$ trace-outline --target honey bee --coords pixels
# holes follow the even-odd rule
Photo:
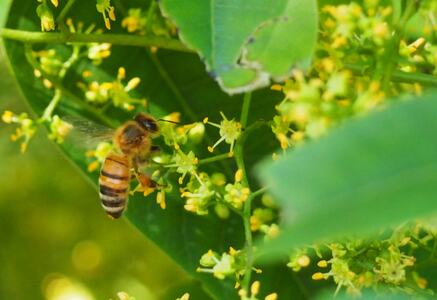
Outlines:
[[[144,113],[139,113],[134,119],[126,122],[116,130],[113,137],[113,141],[120,153],[111,152],[104,161],[100,172],[99,181],[99,193],[101,201],[101,205],[109,217],[116,219],[120,217],[125,209],[127,203],[132,170],[137,177],[143,187],[155,187],[156,185],[148,175],[140,172],[139,168],[147,162],[153,152],[160,151],[157,146],[152,145],[152,138],[159,134],[159,126],[157,121],[150,116]]]

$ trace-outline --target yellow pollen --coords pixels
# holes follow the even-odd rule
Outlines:
[[[165,196],[165,192],[161,191],[160,191],[157,193],[156,202],[160,205],[161,209],[165,209],[166,207]]]
[[[277,91],[281,91],[282,90],[282,86],[278,84],[275,84],[271,86],[271,90]]]
[[[214,148],[210,146],[207,147],[209,148],[207,148],[210,153],[212,153],[214,150]]]
[[[278,294],[276,293],[272,293],[268,295],[265,297],[265,300],[277,300],[278,298]]]
[[[82,74],[83,78],[88,78],[92,76],[92,72],[88,70],[84,70]]]
[[[49,89],[52,88],[53,84],[48,79],[44,79],[43,81],[43,85],[47,88]]]
[[[118,70],[118,76],[117,76],[120,80],[125,78],[126,74],[126,71],[124,67],[120,67]]]
[[[117,20],[116,19],[115,14],[115,9],[112,7],[111,7],[108,12],[109,18],[113,21]]]
[[[325,279],[325,277],[323,273],[319,272],[316,273],[315,272],[312,276],[312,279],[315,280],[321,280]]]
[[[310,263],[310,258],[306,255],[302,255],[304,256],[299,257],[297,261],[298,263],[301,267],[307,267]]]
[[[208,123],[208,119],[209,121],[208,117],[205,117],[203,120],[204,125],[205,124]]]
[[[251,286],[251,295],[254,296],[258,294],[259,292],[260,287],[260,283],[259,281],[255,281]]]
[[[98,161],[94,161],[92,162],[89,164],[88,164],[87,168],[88,172],[92,172],[96,170],[99,166],[99,162]]]
[[[328,264],[326,260],[322,260],[318,262],[317,265],[318,267],[325,268],[329,265]]]
[[[143,187],[143,195],[146,197],[152,193],[153,193],[155,189],[150,187]]]
[[[105,21],[105,26],[109,31],[111,28],[111,27],[109,19],[108,19],[103,20]]]
[[[235,182],[241,182],[241,181],[243,178],[243,173],[242,169],[238,169],[236,173],[235,174]]]
[[[59,3],[58,4],[58,0],[51,0],[51,3],[56,7],[58,7]]]
[[[135,77],[133,78],[127,83],[126,90],[129,91],[137,87],[140,82],[141,81],[139,77]]]
[[[229,248],[229,254],[232,256],[234,256],[239,252],[236,250],[232,247]]]
[[[38,78],[42,76],[41,72],[39,71],[41,70],[35,69],[34,70],[34,76]]]
[[[8,124],[12,123],[14,114],[13,113],[13,112],[7,110],[3,112],[2,118],[3,122],[7,123]]]

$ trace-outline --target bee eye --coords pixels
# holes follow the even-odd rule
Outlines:
[[[148,116],[143,114],[140,114],[135,117],[136,122],[138,122],[138,124],[148,131],[152,133],[154,133],[158,132],[159,128],[157,122],[152,118]]]

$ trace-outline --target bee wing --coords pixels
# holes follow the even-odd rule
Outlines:
[[[87,149],[85,150],[95,149],[98,144],[102,142],[108,142],[112,140],[115,130],[100,124],[95,123],[86,119],[74,116],[66,116],[62,118],[66,122],[70,123],[73,127],[66,139],[67,143],[74,145],[78,148]]]

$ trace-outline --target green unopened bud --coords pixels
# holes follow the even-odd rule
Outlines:
[[[214,208],[215,211],[218,217],[222,219],[226,219],[229,218],[230,212],[228,208],[225,205],[221,204],[216,204]]]
[[[213,173],[211,176],[211,180],[212,184],[216,185],[217,186],[224,186],[226,183],[226,178],[224,174],[220,173]]]
[[[216,265],[218,261],[219,256],[214,252],[211,250],[208,251],[208,252],[203,255],[202,256],[200,260],[200,265],[204,267],[212,267]]]
[[[188,136],[189,140],[195,144],[196,144],[200,143],[204,135],[205,131],[205,127],[203,123],[199,122],[197,123],[195,123],[193,127],[188,131]]]

